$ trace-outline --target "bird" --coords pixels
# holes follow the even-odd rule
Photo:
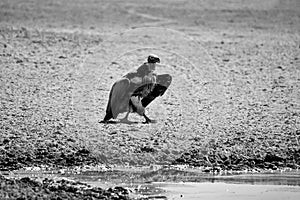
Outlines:
[[[143,123],[148,123],[155,122],[155,120],[151,120],[145,113],[145,108],[154,100],[158,97],[163,95],[169,87],[172,81],[172,76],[169,74],[163,74],[157,75],[154,71],[156,67],[156,63],[160,63],[160,58],[154,54],[150,54],[147,59],[147,62],[143,63],[136,71],[130,72],[125,75],[119,80],[114,83],[111,89],[109,94],[109,98],[106,109],[106,113],[104,119],[100,122],[108,123],[112,119],[116,119],[120,113],[127,112],[124,118],[120,120],[120,122],[127,123],[131,123],[128,119],[129,113],[137,113],[141,116],[143,116],[145,120]]]

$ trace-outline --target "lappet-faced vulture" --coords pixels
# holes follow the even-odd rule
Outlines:
[[[135,71],[129,73],[125,75],[119,80],[114,83],[112,87],[109,95],[109,99],[106,110],[106,114],[102,122],[107,122],[111,119],[116,119],[120,113],[127,112],[126,116],[120,121],[129,123],[128,118],[129,113],[134,113],[135,112],[144,117],[146,121],[143,123],[149,123],[153,121],[146,116],[145,112],[145,108],[157,97],[163,95],[170,85],[172,81],[172,77],[168,74],[164,74],[158,75],[154,73],[156,63],[160,63],[160,59],[156,55],[152,54],[148,56],[148,60]]]

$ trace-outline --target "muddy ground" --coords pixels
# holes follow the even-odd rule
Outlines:
[[[59,180],[48,179],[46,178],[42,180],[37,181],[26,177],[19,179],[8,179],[0,175],[1,187],[1,199],[56,199],[54,200],[63,199],[79,199],[77,200],[86,199],[122,199],[124,200],[129,199],[128,192],[127,190],[120,187],[116,187],[113,189],[104,190],[100,188],[90,186],[90,185],[74,181],[67,180],[63,179]]]
[[[67,0],[37,1],[3,0],[0,4],[0,90],[1,94],[0,119],[0,170],[4,171],[36,166],[54,168],[101,164],[112,165],[138,166],[180,164],[186,164],[197,167],[207,167],[230,170],[299,168],[300,162],[300,102],[300,74],[300,3],[296,0],[282,1],[278,0],[256,1],[186,1],[182,0],[170,1],[99,1]],[[127,72],[143,63],[149,53],[158,54],[165,67],[157,67],[158,73],[170,73],[173,77],[173,82],[166,94],[152,103],[147,110],[149,116],[156,119],[158,123],[145,125],[142,118],[132,113],[130,119],[136,123],[130,125],[118,123],[103,124],[99,122],[104,116],[110,88],[115,81]]]

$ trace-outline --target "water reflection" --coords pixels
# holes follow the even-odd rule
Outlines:
[[[66,176],[80,181],[93,182],[105,182],[113,184],[118,184],[122,183],[127,184],[142,184],[156,182],[196,182],[201,183],[205,182],[216,183],[223,182],[221,183],[240,184],[263,185],[277,185],[296,186],[300,186],[300,172],[298,171],[281,172],[265,173],[250,173],[246,174],[224,175],[214,175],[205,173],[201,173],[184,171],[177,171],[169,170],[165,171],[160,170],[156,171],[147,172],[143,171],[117,171],[88,173],[84,173],[75,175],[71,174]]]
[[[205,180],[213,183],[216,182],[220,182],[236,184],[242,184],[263,185],[281,185],[296,186],[300,186],[300,174],[298,173],[279,173],[277,174],[249,174],[243,175],[223,176],[217,176],[209,177],[205,178]]]

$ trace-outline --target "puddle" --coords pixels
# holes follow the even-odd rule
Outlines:
[[[173,199],[171,200],[180,199],[220,199],[224,200],[228,199],[232,200],[237,199],[247,199],[251,200],[256,199],[273,199],[271,200],[293,199],[298,200],[300,197],[300,172],[291,172],[282,173],[278,172],[274,173],[250,174],[246,174],[219,176],[215,176],[204,174],[197,177],[198,182],[163,182],[139,183],[124,183],[118,184],[116,183],[104,184],[98,181],[85,181],[88,183],[95,186],[106,187],[120,186],[128,188],[132,191],[132,196],[137,198],[146,197],[152,199]]]
[[[258,173],[245,173],[229,174],[223,175],[219,174],[205,173],[189,169],[182,170],[166,168],[153,169],[137,168],[116,168],[99,171],[92,170],[76,171],[72,170],[42,171],[16,171],[6,175],[8,176],[23,177],[27,176],[41,178],[65,178],[83,182],[88,184],[106,189],[112,187],[120,186],[130,190],[130,197],[135,198],[156,199],[210,199],[228,199],[232,200],[237,199],[298,199],[300,198],[300,171],[269,171]]]
[[[296,186],[269,185],[261,185],[239,184],[234,184],[218,182],[216,183],[206,182],[201,183],[160,183],[159,188],[166,190],[165,196],[169,199],[208,199],[215,200],[213,199],[232,200],[237,200],[244,199],[242,200],[265,199],[279,200],[286,199],[299,199],[300,195],[300,187]]]

